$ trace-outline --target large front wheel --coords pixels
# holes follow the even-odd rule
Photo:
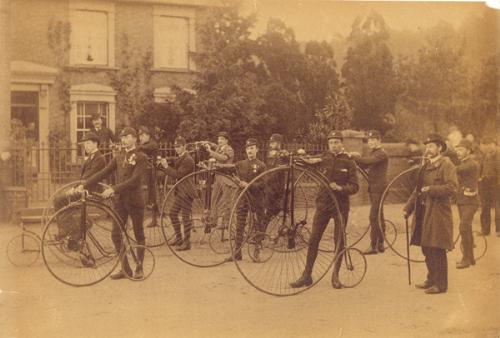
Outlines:
[[[160,223],[164,238],[172,253],[183,262],[196,267],[213,267],[224,263],[230,255],[228,228],[230,211],[239,191],[238,185],[234,179],[224,174],[211,170],[201,170],[188,175],[176,183],[167,194],[161,209]]]
[[[334,261],[337,247],[332,239],[335,225],[332,216],[340,214],[335,197],[325,180],[317,174],[304,168],[294,165],[277,167],[263,173],[257,177],[240,193],[233,206],[230,222],[230,239],[232,258],[243,277],[255,288],[270,295],[287,296],[300,293],[316,284],[324,277]],[[290,284],[301,277],[309,261],[307,268],[312,268],[312,284],[302,288],[292,288]],[[340,230],[344,229],[342,224],[337,224]]]
[[[61,209],[50,218],[43,233],[41,249],[44,262],[48,270],[57,280],[72,286],[87,286],[95,284],[106,278],[117,267],[124,250],[123,241],[120,249],[116,251],[111,234],[113,229],[121,229],[118,217],[105,205],[88,200],[75,202]],[[117,236],[122,236],[121,231]]]

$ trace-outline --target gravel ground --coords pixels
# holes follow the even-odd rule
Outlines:
[[[281,298],[267,295],[254,289],[241,277],[233,263],[210,269],[201,269],[188,266],[181,262],[164,247],[155,249],[157,265],[153,275],[145,282],[118,281],[106,280],[92,287],[74,288],[60,283],[49,274],[40,258],[33,266],[24,268],[14,267],[6,259],[5,248],[10,238],[20,231],[15,225],[1,224],[0,229],[0,337],[288,337],[500,337],[500,237],[488,236],[488,252],[475,267],[458,271],[454,266],[460,255],[458,249],[449,254],[449,290],[446,294],[427,295],[407,283],[406,262],[390,252],[375,256],[368,256],[368,271],[362,283],[354,289],[332,290],[328,277],[301,295]],[[413,283],[425,280],[425,265],[412,264]]]

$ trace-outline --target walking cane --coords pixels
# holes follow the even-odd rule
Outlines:
[[[409,236],[409,230],[408,221],[408,217],[405,217],[406,235],[407,256],[407,260],[408,276],[408,280],[410,286],[411,284],[411,274],[410,261]]]

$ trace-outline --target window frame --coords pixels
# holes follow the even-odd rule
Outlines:
[[[92,68],[115,68],[115,7],[114,3],[102,1],[80,0],[70,0],[69,7],[69,18],[72,29],[72,32],[70,38],[71,45],[75,45],[75,36],[73,32],[74,23],[76,19],[76,13],[84,11],[93,12],[103,12],[107,14],[107,64],[98,64],[82,63],[77,59],[75,54],[70,48],[69,66]]]
[[[172,71],[181,72],[188,72],[196,70],[195,63],[190,53],[196,52],[196,9],[183,7],[171,6],[153,6],[153,64],[154,70]],[[159,25],[159,20],[165,17],[178,18],[187,19],[188,25],[188,39],[187,62],[187,68],[178,68],[166,67],[159,64],[159,49],[157,48],[160,44],[161,38],[161,33],[156,29]]]

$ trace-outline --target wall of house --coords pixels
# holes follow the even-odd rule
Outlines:
[[[11,25],[12,29],[12,60],[22,60],[61,69],[53,52],[49,47],[48,30],[51,21],[69,22],[69,1],[59,0],[12,0],[12,6]],[[110,74],[118,69],[123,61],[123,36],[127,35],[130,47],[142,54],[148,51],[153,51],[153,2],[123,2],[117,1],[115,5],[115,68],[72,67],[64,68],[72,85],[95,83],[110,86]],[[61,108],[63,103],[59,91],[60,83],[56,78],[56,83],[51,86],[49,93],[50,102],[49,107],[50,113],[49,124],[51,130],[69,129],[69,118]],[[176,85],[185,88],[190,88],[194,77],[192,73],[160,70],[154,70],[151,82],[154,88],[166,87]],[[196,17],[197,25],[202,19],[204,10],[198,7],[196,11]],[[65,66],[69,65],[69,60],[67,56],[63,60]],[[196,49],[199,50],[199,37],[197,37]],[[120,118],[118,110],[115,117],[117,122]]]

